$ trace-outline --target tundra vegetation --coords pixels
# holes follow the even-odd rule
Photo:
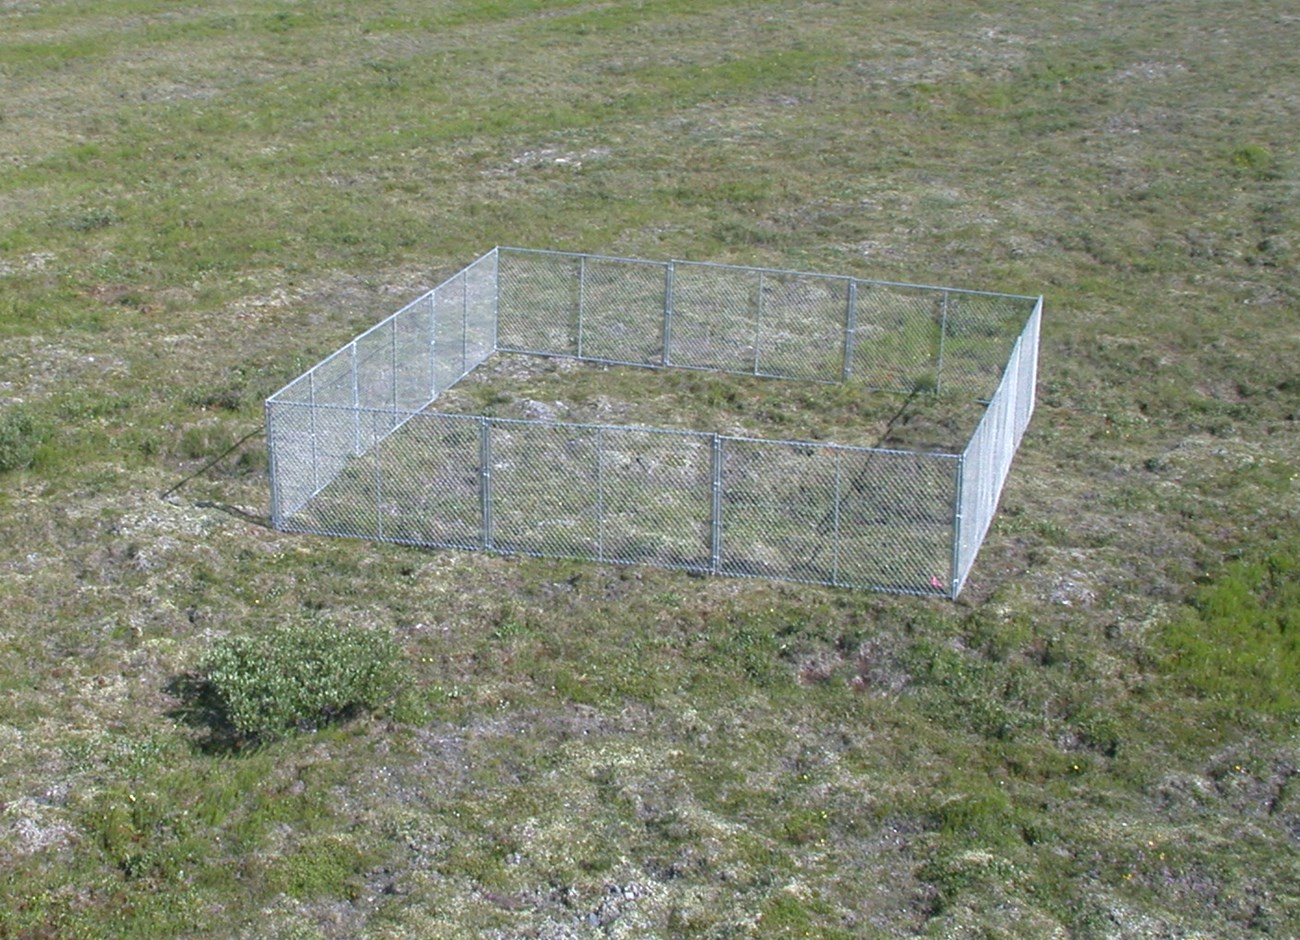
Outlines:
[[[1037,3],[505,0],[466,2],[8,0],[0,4],[0,894],[0,937],[1242,937],[1300,933],[1300,623],[1297,114],[1300,109],[1299,17],[1285,2]],[[974,574],[959,603],[275,534],[267,526],[264,444],[255,435],[266,394],[495,243],[755,264],[1047,295],[1038,408]],[[678,381],[709,410],[762,409],[762,387],[706,374]],[[880,406],[828,391],[817,420]],[[527,376],[464,394],[535,399]],[[311,697],[299,675],[324,676],[339,696]],[[329,663],[307,663],[322,643],[339,644]]]

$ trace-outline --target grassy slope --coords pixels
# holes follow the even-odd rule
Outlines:
[[[1295,17],[1286,3],[1038,4],[645,2],[316,3],[88,1],[0,7],[0,467],[0,625],[0,936],[210,935],[359,936],[1235,936],[1300,930],[1295,619],[1297,262]],[[262,397],[365,325],[497,242],[765,264],[1048,295],[1039,405],[995,525],[960,605],[278,536],[262,526],[266,494],[256,442],[166,500],[157,496],[258,425]],[[416,680],[395,713],[233,757],[199,751],[167,690],[217,635],[305,617],[391,629],[407,651]]]

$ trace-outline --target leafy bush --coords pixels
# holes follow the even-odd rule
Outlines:
[[[17,409],[0,414],[0,473],[26,468],[31,465],[42,438],[41,430],[34,418],[25,411]]]
[[[392,638],[378,631],[321,624],[302,624],[277,627],[257,635],[228,637],[217,642],[199,667],[218,712],[236,736],[246,739],[264,740],[297,730],[307,730],[380,707],[392,699],[401,675],[398,650]]]

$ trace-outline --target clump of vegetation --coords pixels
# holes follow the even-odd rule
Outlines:
[[[19,409],[15,409],[0,415],[0,474],[29,467],[32,463],[42,439],[42,433],[39,423],[29,412]]]
[[[1300,716],[1300,543],[1277,543],[1264,550],[1229,562],[1218,574],[1196,588],[1185,611],[1170,621],[1163,635],[1169,652],[1166,662],[1173,675],[1187,683],[1199,695],[1230,708],[1250,709],[1278,716]]]
[[[266,741],[295,731],[310,730],[378,708],[392,700],[400,680],[400,653],[391,637],[379,631],[315,623],[280,626],[259,634],[227,637],[217,642],[199,667],[215,710],[236,738],[245,741]]]

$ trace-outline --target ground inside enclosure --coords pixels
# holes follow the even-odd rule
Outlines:
[[[668,428],[743,437],[814,442],[949,454],[961,453],[984,412],[984,406],[958,393],[919,392],[911,395],[867,390],[857,383],[818,383],[746,376],[707,370],[651,369],[515,354],[496,354],[443,394],[430,407],[437,412],[585,424]]]
[[[1125,2],[882,0],[466,0],[204,0],[3,0],[0,4],[0,939],[197,937],[323,940],[695,938],[1205,940],[1300,937],[1300,382],[1299,25],[1294,0]],[[1045,294],[1037,406],[978,560],[958,602],[666,570],[279,533],[269,526],[263,401],[352,338],[502,243]],[[468,412],[680,426],[785,439],[883,444],[892,398],[701,373],[644,373],[503,357],[441,402]],[[399,648],[400,680],[383,703],[309,715],[277,740],[234,736],[203,664],[229,639],[275,637],[277,628],[379,631]],[[615,268],[514,258],[520,301],[545,304],[551,321],[519,346],[662,359],[660,270],[634,296],[613,286]],[[875,332],[851,351],[854,378],[904,388],[994,377],[1006,354],[907,291],[869,289],[856,300]],[[839,292],[809,307],[803,281],[730,281],[729,295],[781,329],[780,343],[713,343],[703,272],[680,270],[682,350],[709,366],[840,367]],[[629,506],[606,506],[606,530],[531,527],[502,504],[492,532],[520,546],[607,543],[695,559],[704,534],[682,521],[678,542],[636,531]],[[905,447],[960,446],[975,416],[918,395],[889,430]],[[356,463],[358,493],[394,471],[412,421]],[[481,351],[484,317],[467,339],[452,312],[433,345]],[[611,443],[560,435],[540,443],[553,462]],[[775,491],[723,512],[762,508],[769,521],[802,505]],[[418,328],[361,344],[390,363]],[[890,320],[918,325],[903,343],[878,345]],[[528,500],[533,478],[504,468],[502,484]],[[806,331],[825,355],[809,359],[785,344]],[[376,402],[409,399],[376,370]],[[482,520],[467,480],[466,544]],[[513,464],[524,438],[512,431],[498,457]],[[620,446],[600,472],[637,466]],[[668,456],[645,443],[665,483]]]

